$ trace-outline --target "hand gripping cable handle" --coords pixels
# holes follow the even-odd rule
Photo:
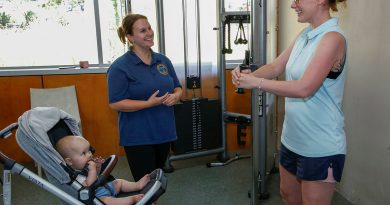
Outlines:
[[[240,69],[240,71],[247,70],[245,69],[250,69],[250,54],[249,50],[246,50],[245,53],[245,57],[243,63],[239,65]],[[242,88],[238,88],[234,91],[239,94],[243,94],[244,93],[244,89]]]

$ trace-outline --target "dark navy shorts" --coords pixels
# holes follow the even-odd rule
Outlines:
[[[324,157],[305,157],[295,153],[286,148],[283,144],[281,144],[280,157],[280,164],[287,170],[291,173],[295,175],[299,179],[309,181],[318,181],[327,179],[328,175],[328,168],[331,168],[333,172],[333,176],[336,181],[340,182],[344,166],[345,158],[344,154],[333,155]]]

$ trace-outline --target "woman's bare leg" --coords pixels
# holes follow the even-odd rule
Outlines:
[[[280,193],[283,201],[285,205],[302,205],[302,199],[301,184],[300,180],[297,179],[295,175],[292,174],[288,171],[281,165],[279,165],[280,177]]]
[[[303,204],[306,205],[316,204],[317,205],[330,205],[333,196],[335,185],[336,184],[331,182],[313,181],[302,181],[302,192]]]

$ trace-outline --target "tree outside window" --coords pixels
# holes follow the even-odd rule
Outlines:
[[[87,60],[93,65],[100,66],[109,64],[121,54],[124,49],[116,35],[116,31],[122,12],[122,5],[120,0],[103,1],[81,0],[0,0],[0,68],[43,67],[53,67],[63,65],[75,65],[82,60]],[[95,21],[95,7],[97,3],[105,5],[99,7],[99,11],[104,17],[104,25],[99,21]],[[101,52],[104,59],[98,59],[98,48],[100,43],[102,49]],[[97,33],[96,25],[103,26],[100,33]],[[102,38],[102,35],[109,38]],[[102,39],[100,42],[96,39]]]

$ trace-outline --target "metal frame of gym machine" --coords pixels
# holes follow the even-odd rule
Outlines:
[[[251,95],[251,116],[238,113],[231,113],[226,111],[226,91],[225,76],[226,62],[225,57],[221,52],[224,38],[223,37],[223,22],[224,16],[229,13],[224,10],[225,0],[216,0],[218,12],[217,21],[220,27],[214,29],[219,31],[218,40],[218,48],[220,48],[217,55],[218,76],[220,89],[219,95],[222,107],[222,119],[225,119],[226,116],[242,116],[250,119],[252,123],[252,148],[251,152],[252,164],[252,181],[250,193],[248,193],[251,197],[251,205],[259,205],[259,199],[267,199],[269,195],[265,188],[267,177],[275,167],[275,151],[267,148],[275,148],[271,134],[267,129],[270,120],[267,117],[267,107],[271,109],[272,105],[267,105],[267,93],[253,89]],[[266,64],[267,18],[267,11],[266,6],[267,0],[251,0],[250,21],[251,25],[250,49],[251,63],[259,66]],[[230,158],[227,153],[227,148],[226,131],[227,123],[222,120],[222,147],[211,150],[201,151],[187,154],[175,155],[169,157],[167,161],[168,165],[172,161],[185,159],[209,155],[218,154],[221,161],[226,161]],[[156,0],[159,47],[159,52],[165,54],[164,25],[163,0]],[[198,61],[200,67],[200,62],[199,4],[198,0],[196,1],[197,17]],[[182,0],[183,6],[183,26],[184,40],[186,41],[186,13],[185,4],[186,0]],[[131,0],[127,0],[126,2],[129,12],[131,9]],[[187,58],[186,48],[187,42],[184,42],[185,50],[185,62]],[[266,139],[271,136],[271,140]]]
[[[276,152],[267,148],[274,148],[274,143],[271,143],[273,137],[267,129],[271,118],[267,117],[267,110],[271,111],[274,105],[267,105],[267,93],[256,89],[252,89],[251,94],[251,114],[250,119],[252,123],[252,148],[251,152],[252,162],[252,183],[250,192],[248,194],[251,198],[251,205],[258,205],[260,200],[269,198],[269,194],[266,190],[266,181],[269,174],[275,171],[275,154]],[[267,24],[267,0],[251,0],[250,23],[251,27],[250,48],[250,54],[251,64],[259,66],[264,65],[266,61]],[[226,64],[225,55],[219,52],[219,76],[221,87],[221,95],[223,119],[227,116],[238,117],[236,116],[248,117],[247,115],[236,113],[226,112],[226,98],[224,94],[226,90],[225,79],[225,74]],[[230,14],[224,10],[225,0],[218,0],[219,15],[219,39],[220,49],[224,42],[223,21],[225,16]],[[223,122],[223,135],[226,136],[226,122]],[[271,137],[270,141],[267,137]]]
[[[172,172],[174,168],[172,167],[171,162],[173,161],[186,159],[203,156],[211,155],[216,154],[220,154],[219,158],[223,160],[227,160],[228,158],[226,146],[226,137],[222,136],[222,146],[218,148],[210,150],[199,151],[195,152],[176,155],[170,155],[167,160],[165,165],[164,170],[168,172]],[[165,54],[165,44],[164,17],[163,0],[155,0],[156,8],[156,13],[158,29],[157,30],[158,35],[159,51],[160,53]],[[186,16],[187,12],[186,7],[187,0],[182,0],[183,24],[184,46],[184,56],[185,76],[187,76],[188,69],[187,42],[187,27],[186,23],[187,21]],[[199,0],[196,0],[196,5],[197,23],[196,28],[197,26],[197,32],[198,62],[198,66],[202,66],[201,65],[201,61],[200,52],[201,52],[200,45],[200,30],[199,7]],[[131,12],[131,0],[126,0],[126,7],[128,12]],[[200,67],[198,68],[199,72],[201,72]],[[202,95],[201,90],[200,91],[200,95]]]
[[[222,146],[214,149],[208,150],[203,150],[184,154],[174,155],[169,156],[165,168],[169,171],[173,171],[173,167],[171,166],[170,162],[178,160],[188,159],[191,158],[205,156],[209,155],[218,154],[218,160],[225,161],[229,159],[227,152],[226,144],[227,144],[226,140],[226,136],[227,135],[223,134],[222,139]],[[158,30],[159,42],[159,51],[165,55],[164,29],[164,21],[163,4],[163,0],[156,0],[157,20],[159,26]],[[187,15],[187,0],[182,0],[183,24],[184,48],[184,56],[185,76],[188,77],[188,57],[187,50],[188,46],[187,31],[187,21],[186,17]],[[200,27],[199,0],[196,0],[196,27],[197,35],[196,33],[197,41],[197,51],[198,59],[197,57],[198,69],[198,74],[200,77],[201,67],[201,57],[200,34]],[[200,89],[200,96],[202,96],[202,92]],[[222,95],[220,90],[220,100]]]

